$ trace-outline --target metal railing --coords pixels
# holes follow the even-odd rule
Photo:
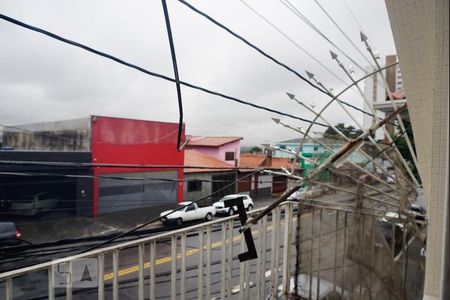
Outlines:
[[[240,263],[236,255],[246,251],[245,241],[236,215],[132,241],[126,242],[80,254],[0,274],[0,298],[11,299],[54,299],[58,298],[73,299],[78,297],[104,299],[236,299],[274,299],[293,291],[295,284],[293,278],[297,278],[298,287],[297,294],[310,299],[319,299],[324,292],[335,292],[343,298],[365,299],[371,292],[379,272],[377,265],[394,273],[395,239],[392,248],[376,233],[377,215],[322,207],[302,211],[299,216],[296,202],[285,202],[264,217],[252,229],[259,258]],[[404,279],[387,287],[387,293],[404,286]],[[388,259],[383,261],[379,259],[382,249]],[[386,247],[380,248],[381,238]],[[260,210],[249,212],[250,217]]]
[[[215,296],[224,299],[239,294],[239,299],[247,299],[254,294],[259,299],[277,289],[279,282],[284,282],[283,291],[289,291],[290,261],[291,247],[284,247],[292,244],[292,219],[294,203],[287,202],[275,210],[273,214],[265,217],[253,230],[258,249],[258,259],[241,263],[237,259],[237,254],[245,251],[245,240],[239,230],[240,226],[236,216],[228,217],[132,241],[122,243],[81,254],[63,258],[0,274],[0,298],[13,299],[46,298],[50,299],[61,298],[71,299],[79,295],[88,294],[91,298],[106,299],[118,299],[123,295],[134,295],[138,299],[210,299]],[[90,279],[96,278],[95,287],[83,287],[85,283],[76,279],[83,276],[83,261],[88,268]],[[281,259],[279,249],[284,249]],[[66,281],[61,283],[61,273]],[[127,289],[127,294],[122,294],[122,289]],[[250,216],[260,210],[249,212]],[[265,285],[269,280],[271,285]],[[280,273],[280,266],[284,271]]]

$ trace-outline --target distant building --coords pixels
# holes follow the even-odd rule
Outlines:
[[[205,154],[213,157],[235,167],[239,166],[240,152],[241,147],[240,142],[243,138],[241,137],[212,136],[187,136],[188,142],[186,149],[192,149]]]
[[[236,193],[236,183],[224,189],[224,187],[233,183],[237,177],[237,171],[231,168],[226,170],[226,168],[231,166],[223,161],[211,156],[205,154],[197,150],[191,149],[185,149],[185,166],[202,166],[207,168],[184,168],[184,178],[185,182],[184,187],[184,200],[189,201],[197,200],[204,197],[208,197],[205,201],[218,199],[228,194]],[[208,196],[213,193],[215,194],[209,198]]]
[[[1,171],[46,173],[48,175],[22,176],[0,176],[0,182],[9,184],[0,184],[0,197],[13,201],[23,194],[34,194],[42,192],[51,192],[58,195],[60,201],[55,211],[67,211],[79,215],[97,215],[120,211],[173,204],[183,199],[183,185],[177,183],[183,180],[183,170],[179,168],[159,168],[136,166],[140,165],[159,165],[182,166],[184,162],[184,151],[178,152],[176,146],[178,124],[161,122],[97,116],[73,120],[4,127],[3,144],[15,150],[0,151],[0,160],[31,162],[24,165],[4,164],[0,165]],[[69,163],[61,167],[44,164],[60,162]],[[87,175],[86,177],[63,177],[64,174]],[[115,166],[116,165],[134,165],[137,167]],[[91,167],[91,164],[101,164],[97,167]]]

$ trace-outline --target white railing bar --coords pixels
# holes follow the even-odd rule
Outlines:
[[[98,255],[98,296],[98,300],[103,300],[105,299],[104,290],[104,255],[105,254],[101,253],[99,254]]]
[[[139,267],[138,276],[138,299],[140,300],[144,300],[144,253],[145,255],[144,249],[144,245],[145,244],[141,243],[138,246],[138,263]]]
[[[112,254],[113,266],[113,300],[119,300],[119,278],[118,274],[119,268],[119,250],[115,250]]]
[[[239,300],[244,300],[244,295],[245,279],[244,281],[245,273],[245,269],[246,265],[245,262],[240,262],[239,265],[239,288],[240,286],[239,293]],[[240,235],[241,239],[240,240],[240,250],[242,254],[245,250],[245,240],[244,235],[242,232]]]
[[[204,230],[206,230],[202,227],[199,232],[199,245],[198,247],[199,251],[198,272],[198,287],[197,298],[198,300],[202,300],[203,298],[203,281],[204,273],[203,275],[204,265],[204,254],[203,256],[204,250]]]
[[[292,230],[292,223],[293,207],[290,202],[285,208],[285,221],[284,236],[283,263],[283,294],[287,294],[290,289],[291,255]]]
[[[313,248],[314,242],[314,222],[315,208],[313,208],[311,218],[311,234],[310,255],[309,260],[310,258],[309,267],[309,292],[308,299],[311,299],[312,297],[312,286],[313,266]],[[302,220],[298,220],[299,222]]]
[[[128,248],[129,247],[138,245],[140,243],[146,243],[157,240],[170,237],[173,235],[177,235],[186,232],[193,231],[201,227],[219,224],[226,221],[238,218],[239,216],[235,215],[199,224],[168,232],[121,243],[102,248],[95,249],[91,251],[70,256],[38,264],[31,266],[9,271],[0,274],[0,283],[10,277],[17,277],[30,272],[35,272],[41,270],[47,270],[49,266],[56,265],[81,258],[96,256],[101,253],[108,253],[118,249]],[[252,214],[262,211],[267,207],[263,207],[252,211]],[[280,204],[282,206],[292,201],[287,201]]]
[[[172,300],[176,300],[176,280],[177,266],[176,262],[177,246],[177,235],[173,235],[171,238],[171,287],[171,298]]]
[[[55,283],[54,270],[54,266],[50,266],[48,269],[48,299],[50,300],[54,300],[55,298],[54,281]]]
[[[225,299],[225,289],[226,285],[225,281],[226,275],[226,249],[227,229],[227,222],[223,222],[222,224],[221,231],[222,235],[221,236],[222,245],[221,246],[221,272],[220,289],[220,299]]]
[[[74,262],[70,261],[68,263],[68,270],[67,274],[68,278],[66,282],[66,300],[71,300],[72,298],[72,291],[73,273],[73,263]]]
[[[206,284],[206,298],[207,300],[211,299],[211,270],[212,248],[211,250],[212,245],[211,240],[212,231],[212,227],[210,224],[207,228],[206,234]]]
[[[258,257],[256,261],[256,275],[255,279],[256,283],[256,299],[261,299],[260,291],[261,281],[261,270],[262,270],[261,266],[262,248],[263,248],[262,243],[262,225],[263,221],[259,221],[257,225],[257,229],[258,243],[259,247],[257,249]]]
[[[13,300],[13,283],[12,278],[8,278],[5,283],[6,291],[6,300]]]
[[[227,281],[226,279],[227,286],[226,291],[227,299],[230,299],[232,294],[232,277],[233,261],[232,257],[233,253],[233,226],[234,228],[233,220],[229,220],[227,228],[228,228],[227,235],[228,243],[228,247],[226,248],[227,256],[227,270],[226,275]]]
[[[321,259],[321,248],[322,232],[323,212],[323,208],[319,209],[319,227],[318,246],[318,251],[317,276],[317,290],[316,292],[317,296],[317,300],[321,299],[320,298],[320,281]]]
[[[152,241],[150,244],[150,298],[151,300],[155,300],[156,298],[156,288],[155,290],[156,284],[155,268],[156,266],[155,262],[156,258],[156,241]]]
[[[339,211],[336,211],[335,220],[335,244],[334,259],[333,278],[333,292],[336,292],[336,283],[337,267],[338,243],[338,236],[339,228],[338,230],[339,222]]]
[[[187,233],[185,232],[181,234],[181,262],[180,283],[180,298],[181,300],[185,300],[186,294],[186,243]]]

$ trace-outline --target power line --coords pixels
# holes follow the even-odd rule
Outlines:
[[[372,63],[370,61],[363,53],[354,43],[341,27],[340,27],[334,19],[325,9],[319,2],[318,0],[314,0],[315,2],[319,7],[327,16],[330,20],[338,29],[351,44],[366,61],[370,65],[372,66]]]
[[[296,42],[293,39],[265,17],[253,7],[249,4],[243,0],[240,1],[246,6],[255,14],[263,20],[283,36],[288,40],[300,50],[307,55],[317,63],[325,69],[343,84],[347,85],[347,83],[342,79],[334,72],[319,60],[302,47]]]
[[[340,52],[346,57],[362,71],[366,73],[365,69],[348,55],[329,38],[316,26],[298,10],[296,6],[295,6],[288,0],[278,0],[284,5],[293,13],[304,22],[320,35],[323,38]]]
[[[243,42],[247,45],[278,65],[284,68],[294,74],[302,80],[314,88],[323,93],[328,95],[327,91],[323,90],[320,86],[316,85],[303,76],[295,70],[280,61],[267,53],[243,37],[233,31],[204,12],[201,11],[195,7],[184,0],[177,0],[198,14],[204,17],[214,24],[226,31],[230,34]]]
[[[68,39],[61,36],[45,30],[22,22],[16,19],[0,14],[0,18],[6,21],[19,26],[42,34],[67,44],[83,49],[87,51],[111,60],[123,65],[141,72],[145,74],[172,82],[177,82],[173,78],[148,70],[136,65],[123,60],[110,54],[105,53],[80,43]],[[302,121],[309,123],[313,122],[312,121],[273,109],[260,105],[218,92],[180,80],[180,84],[209,94],[217,96],[246,105],[259,109],[267,111]],[[315,122],[315,124],[324,127],[327,125]],[[309,82],[313,87],[315,85]],[[327,93],[320,89],[323,93]],[[301,77],[301,74],[296,73]]]
[[[333,95],[327,90],[318,85],[315,84],[308,80],[293,69],[262,50],[244,38],[210,16],[204,12],[201,11],[184,0],[177,0],[185,5],[193,11],[200,15],[204,17],[211,22],[224,30],[243,42],[250,47],[254,49],[261,54],[270,60],[281,66],[295,75],[316,89],[330,97],[333,98]],[[344,104],[350,107],[363,113],[373,117],[374,115],[344,101],[339,100]],[[353,61],[350,57],[336,46],[336,48],[348,58]],[[360,65],[359,67],[365,72],[365,71]],[[312,22],[310,26],[314,26]],[[314,123],[316,124],[323,125],[319,123]],[[308,23],[310,21],[306,19]],[[297,13],[301,14],[300,12]],[[353,63],[357,64],[356,62]]]

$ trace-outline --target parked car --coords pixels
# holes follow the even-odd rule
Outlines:
[[[14,245],[20,244],[22,241],[20,240],[21,234],[20,230],[19,230],[14,222],[0,222],[0,247]]]
[[[18,199],[12,200],[10,207],[11,211],[19,215],[35,215],[41,212],[51,211],[49,210],[56,208],[60,200],[59,196],[53,193],[49,192],[43,192],[35,194],[18,196]]]
[[[254,206],[252,198],[250,196],[242,194],[233,194],[225,196],[218,201],[214,203],[213,204],[214,209],[215,207],[216,214],[227,215],[231,216],[232,215],[237,211],[237,206],[229,207],[225,207],[225,202],[240,197],[244,197],[243,202],[245,209],[248,211],[252,210]]]
[[[172,210],[167,210],[161,213],[160,214],[160,220],[165,224],[173,224],[180,225],[184,222],[189,221],[199,220],[203,219],[207,221],[211,221],[213,216],[215,215],[215,211],[214,207],[210,206],[206,207],[198,207],[197,203],[187,202],[180,202],[179,205],[182,206],[187,206],[184,208],[176,211]]]

